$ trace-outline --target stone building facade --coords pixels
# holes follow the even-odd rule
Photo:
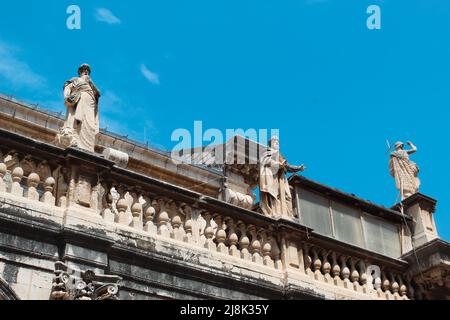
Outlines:
[[[295,174],[288,179],[293,199],[294,217],[273,217],[263,215],[254,201],[251,191],[257,184],[258,172],[254,165],[237,165],[207,166],[173,163],[168,153],[147,147],[105,131],[98,133],[94,152],[71,147],[61,148],[55,144],[55,138],[64,121],[60,116],[34,108],[7,97],[0,97],[0,299],[99,299],[380,299],[397,300],[450,298],[450,244],[439,238],[433,216],[437,200],[417,192],[395,207],[386,208]],[[119,163],[109,156],[111,150],[128,156],[125,162]],[[260,148],[257,144],[247,140],[247,148]],[[234,145],[240,137],[226,143]]]

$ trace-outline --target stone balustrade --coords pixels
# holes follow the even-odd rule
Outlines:
[[[16,197],[24,197],[30,200],[37,201],[50,205],[62,205],[61,201],[64,201],[63,190],[61,190],[59,201],[56,204],[55,192],[55,186],[56,182],[52,173],[61,169],[55,167],[53,172],[51,167],[46,160],[38,160],[33,158],[29,155],[23,155],[13,150],[3,155],[0,149],[0,192],[9,193]]]
[[[99,214],[108,222],[131,227],[139,231],[191,244],[222,254],[253,262],[268,267],[281,269],[280,251],[274,233],[268,226],[262,227],[254,225],[243,217],[239,218],[207,210],[198,205],[175,200],[162,194],[156,194],[117,183],[102,180],[101,190],[102,206]]]
[[[414,291],[408,279],[405,279],[404,275],[398,271],[391,270],[383,266],[379,266],[375,264],[368,259],[364,259],[335,251],[328,250],[322,247],[303,242],[301,248],[303,254],[305,273],[316,280],[359,292],[372,295],[378,298],[382,298],[391,300],[408,299],[408,295],[413,296]]]
[[[89,215],[100,217],[107,224],[133,230],[137,233],[162,240],[175,241],[181,246],[187,245],[214,253],[214,257],[227,257],[237,264],[241,261],[258,266],[281,276],[287,270],[298,273],[300,277],[375,299],[408,299],[414,297],[414,287],[403,273],[408,264],[399,262],[383,263],[394,259],[375,255],[371,258],[369,254],[356,254],[343,244],[339,249],[328,247],[323,242],[317,241],[312,230],[293,222],[282,219],[273,219],[179,187],[118,167],[97,155],[89,154],[76,149],[63,150],[46,144],[41,150],[26,150],[31,147],[24,140],[19,149],[16,144],[9,146],[0,144],[0,198],[25,198],[29,201],[63,209],[75,207]]]

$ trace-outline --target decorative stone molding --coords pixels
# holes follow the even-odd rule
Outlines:
[[[246,209],[250,209],[252,208],[255,197],[251,195],[239,193],[227,187],[225,187],[225,201],[232,204]]]
[[[62,127],[57,135],[55,139],[55,144],[60,147],[62,148],[66,148],[77,145],[76,138],[72,128],[68,127]]]
[[[416,285],[416,297],[419,299],[450,299],[450,243],[444,240],[437,238],[424,244],[403,256],[402,258],[410,263],[410,266],[407,274],[410,279],[413,279]]]
[[[83,271],[71,268],[62,262],[56,262],[51,295],[50,300],[118,300],[119,282],[121,281],[121,277],[112,275],[100,275],[91,270]]]
[[[108,160],[112,161],[118,166],[122,168],[126,168],[128,164],[129,159],[129,155],[127,153],[111,148],[105,148],[103,152],[103,156]]]

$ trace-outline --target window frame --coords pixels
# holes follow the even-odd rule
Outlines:
[[[332,216],[331,207],[331,199],[327,196],[326,196],[321,193],[314,190],[309,190],[303,189],[306,191],[321,197],[327,200],[328,218],[330,222],[330,228],[331,236],[326,234],[320,233],[321,235],[335,239],[334,225]],[[302,199],[299,195],[299,191],[303,188],[296,186],[295,193],[296,191],[296,204],[298,216],[298,219],[299,223],[310,228],[315,229],[312,227],[307,225],[304,221],[304,217],[302,213],[301,207],[301,203]]]
[[[381,222],[380,225],[388,223],[385,220],[378,217],[370,214],[364,211],[363,210],[361,216],[362,220],[362,224],[363,230],[364,235],[365,249],[372,251],[385,256],[391,257],[393,257],[385,252],[386,248],[385,244],[385,240],[382,233],[381,239],[382,243],[383,252],[379,252],[371,249],[367,246],[368,241],[366,237],[367,233],[366,227],[364,221],[365,223],[365,218],[368,217],[371,219],[378,221],[376,222]],[[390,224],[395,227],[399,245],[399,250],[400,256],[403,254],[403,250],[402,237],[401,230],[403,229],[403,225],[400,226],[401,229],[399,229],[399,225],[395,223]],[[399,258],[400,257],[395,257],[395,258]]]
[[[363,246],[361,246],[355,243],[351,243],[338,239],[334,229],[333,227],[333,238],[339,241],[346,243],[348,243],[355,246],[366,249],[366,240],[365,235],[362,218],[362,214],[363,212],[360,207],[353,207],[345,203],[334,200],[330,200],[330,205],[331,217],[333,225],[334,225],[334,218],[332,204],[334,202],[342,206],[349,207],[354,210],[358,213],[358,218],[359,224],[361,228]]]
[[[302,200],[300,194],[302,190],[312,193],[327,200],[328,210],[328,218],[330,222],[330,227],[331,235],[324,234],[319,232],[320,235],[370,251],[379,254],[390,257],[392,257],[385,252],[386,248],[384,236],[381,237],[383,252],[379,252],[371,249],[368,246],[368,231],[366,227],[366,219],[373,219],[380,223],[380,225],[385,224],[389,224],[395,227],[399,246],[400,255],[403,254],[403,232],[403,224],[389,222],[377,216],[364,211],[362,208],[356,206],[354,207],[344,202],[332,199],[328,196],[314,190],[309,190],[297,185],[295,188],[295,196],[297,215],[298,215],[297,219],[299,224],[315,229],[311,226],[309,226],[304,222],[305,216],[303,212],[302,213],[301,204]],[[333,213],[333,209],[332,205],[334,201],[340,205],[347,206],[358,212],[359,219],[359,223],[361,227],[363,243],[363,247],[355,243],[346,242],[337,238]],[[393,258],[399,258],[398,256]]]

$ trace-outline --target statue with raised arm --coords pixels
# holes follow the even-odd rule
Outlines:
[[[409,140],[406,144],[412,148],[408,150],[404,150],[404,144],[401,142],[396,142],[394,146],[395,150],[390,154],[389,167],[390,171],[390,175],[395,179],[396,187],[400,192],[402,197],[402,200],[418,192],[420,185],[420,181],[418,177],[419,169],[416,163],[415,163],[409,159],[409,155],[414,153],[418,150],[415,145],[411,142]]]
[[[67,109],[67,113],[66,120],[58,135],[56,140],[57,144],[63,147],[75,146],[93,152],[95,144],[95,138],[99,131],[99,119],[98,104],[100,92],[90,78],[91,70],[90,65],[84,64],[78,68],[78,77],[73,78],[64,84],[64,98]]]
[[[264,215],[271,216],[285,216],[291,218],[294,216],[292,205],[292,197],[289,185],[286,177],[286,173],[292,173],[306,170],[305,165],[295,166],[289,164],[279,151],[279,141],[278,137],[272,137],[269,143],[269,147],[259,160],[259,165],[260,181],[259,185],[260,189],[260,206]]]

